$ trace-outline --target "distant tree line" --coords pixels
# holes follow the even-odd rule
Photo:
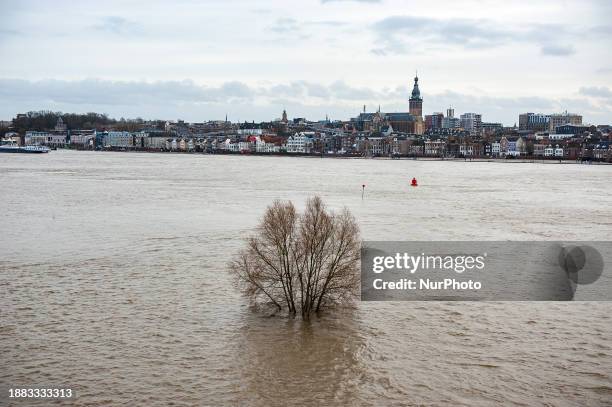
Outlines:
[[[81,114],[75,113],[67,113],[47,111],[31,111],[24,114],[17,115],[13,120],[12,130],[22,134],[29,130],[40,131],[51,130],[55,128],[57,122],[60,117],[69,130],[80,129],[92,130],[90,129],[103,130],[109,128],[120,131],[136,131],[144,128],[144,122],[142,118],[130,119],[119,119],[109,118],[106,114],[102,114],[93,112]],[[157,121],[154,127],[163,129],[163,121]]]

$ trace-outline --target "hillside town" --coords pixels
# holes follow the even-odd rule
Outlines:
[[[348,120],[326,120],[312,121],[299,117],[289,119],[284,109],[280,118],[267,122],[253,122],[233,123],[226,119],[206,122],[124,120],[112,120],[103,115],[87,114],[88,121],[74,120],[75,114],[67,115],[45,111],[20,114],[10,121],[0,121],[0,136],[19,145],[38,145],[56,149],[180,152],[219,154],[275,154],[362,157],[388,157],[392,158],[413,157],[478,159],[483,158],[526,158],[612,162],[612,125],[586,124],[580,114],[564,112],[560,113],[522,113],[518,115],[518,124],[508,127],[501,123],[485,122],[481,114],[468,111],[457,116],[451,106],[446,111],[423,115],[423,100],[419,87],[419,78],[415,77],[406,112],[368,112],[365,105],[357,116]]]

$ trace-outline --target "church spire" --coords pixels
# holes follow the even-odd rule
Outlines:
[[[414,84],[410,100],[421,100],[420,92],[418,84],[418,73],[415,73]]]

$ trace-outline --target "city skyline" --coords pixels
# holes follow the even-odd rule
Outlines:
[[[513,126],[521,112],[552,113],[567,111],[581,113],[586,124],[612,123],[612,59],[606,48],[612,37],[606,18],[612,10],[604,1],[572,2],[533,1],[499,5],[487,1],[404,3],[392,1],[312,1],[294,8],[274,1],[255,7],[249,2],[180,2],[172,5],[153,2],[143,10],[142,4],[108,3],[103,7],[65,2],[2,2],[0,10],[6,18],[0,33],[0,57],[7,62],[0,67],[0,118],[7,120],[30,109],[75,112],[97,111],[113,117],[199,121],[228,118],[232,121],[268,121],[277,118],[285,108],[291,117],[350,119],[367,106],[369,111],[407,111],[414,72],[418,69],[423,99],[423,115],[444,111],[451,105],[457,112],[480,112],[484,121]]]

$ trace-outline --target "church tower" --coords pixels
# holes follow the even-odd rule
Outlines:
[[[417,134],[423,134],[424,130],[424,125],[422,113],[422,106],[423,100],[421,97],[419,88],[418,83],[418,76],[415,75],[413,88],[411,96],[409,100],[409,112],[415,119],[413,132]]]
[[[409,113],[416,117],[422,117],[422,99],[420,95],[420,91],[418,85],[418,76],[415,76],[414,80],[414,84],[411,96],[409,100]]]

